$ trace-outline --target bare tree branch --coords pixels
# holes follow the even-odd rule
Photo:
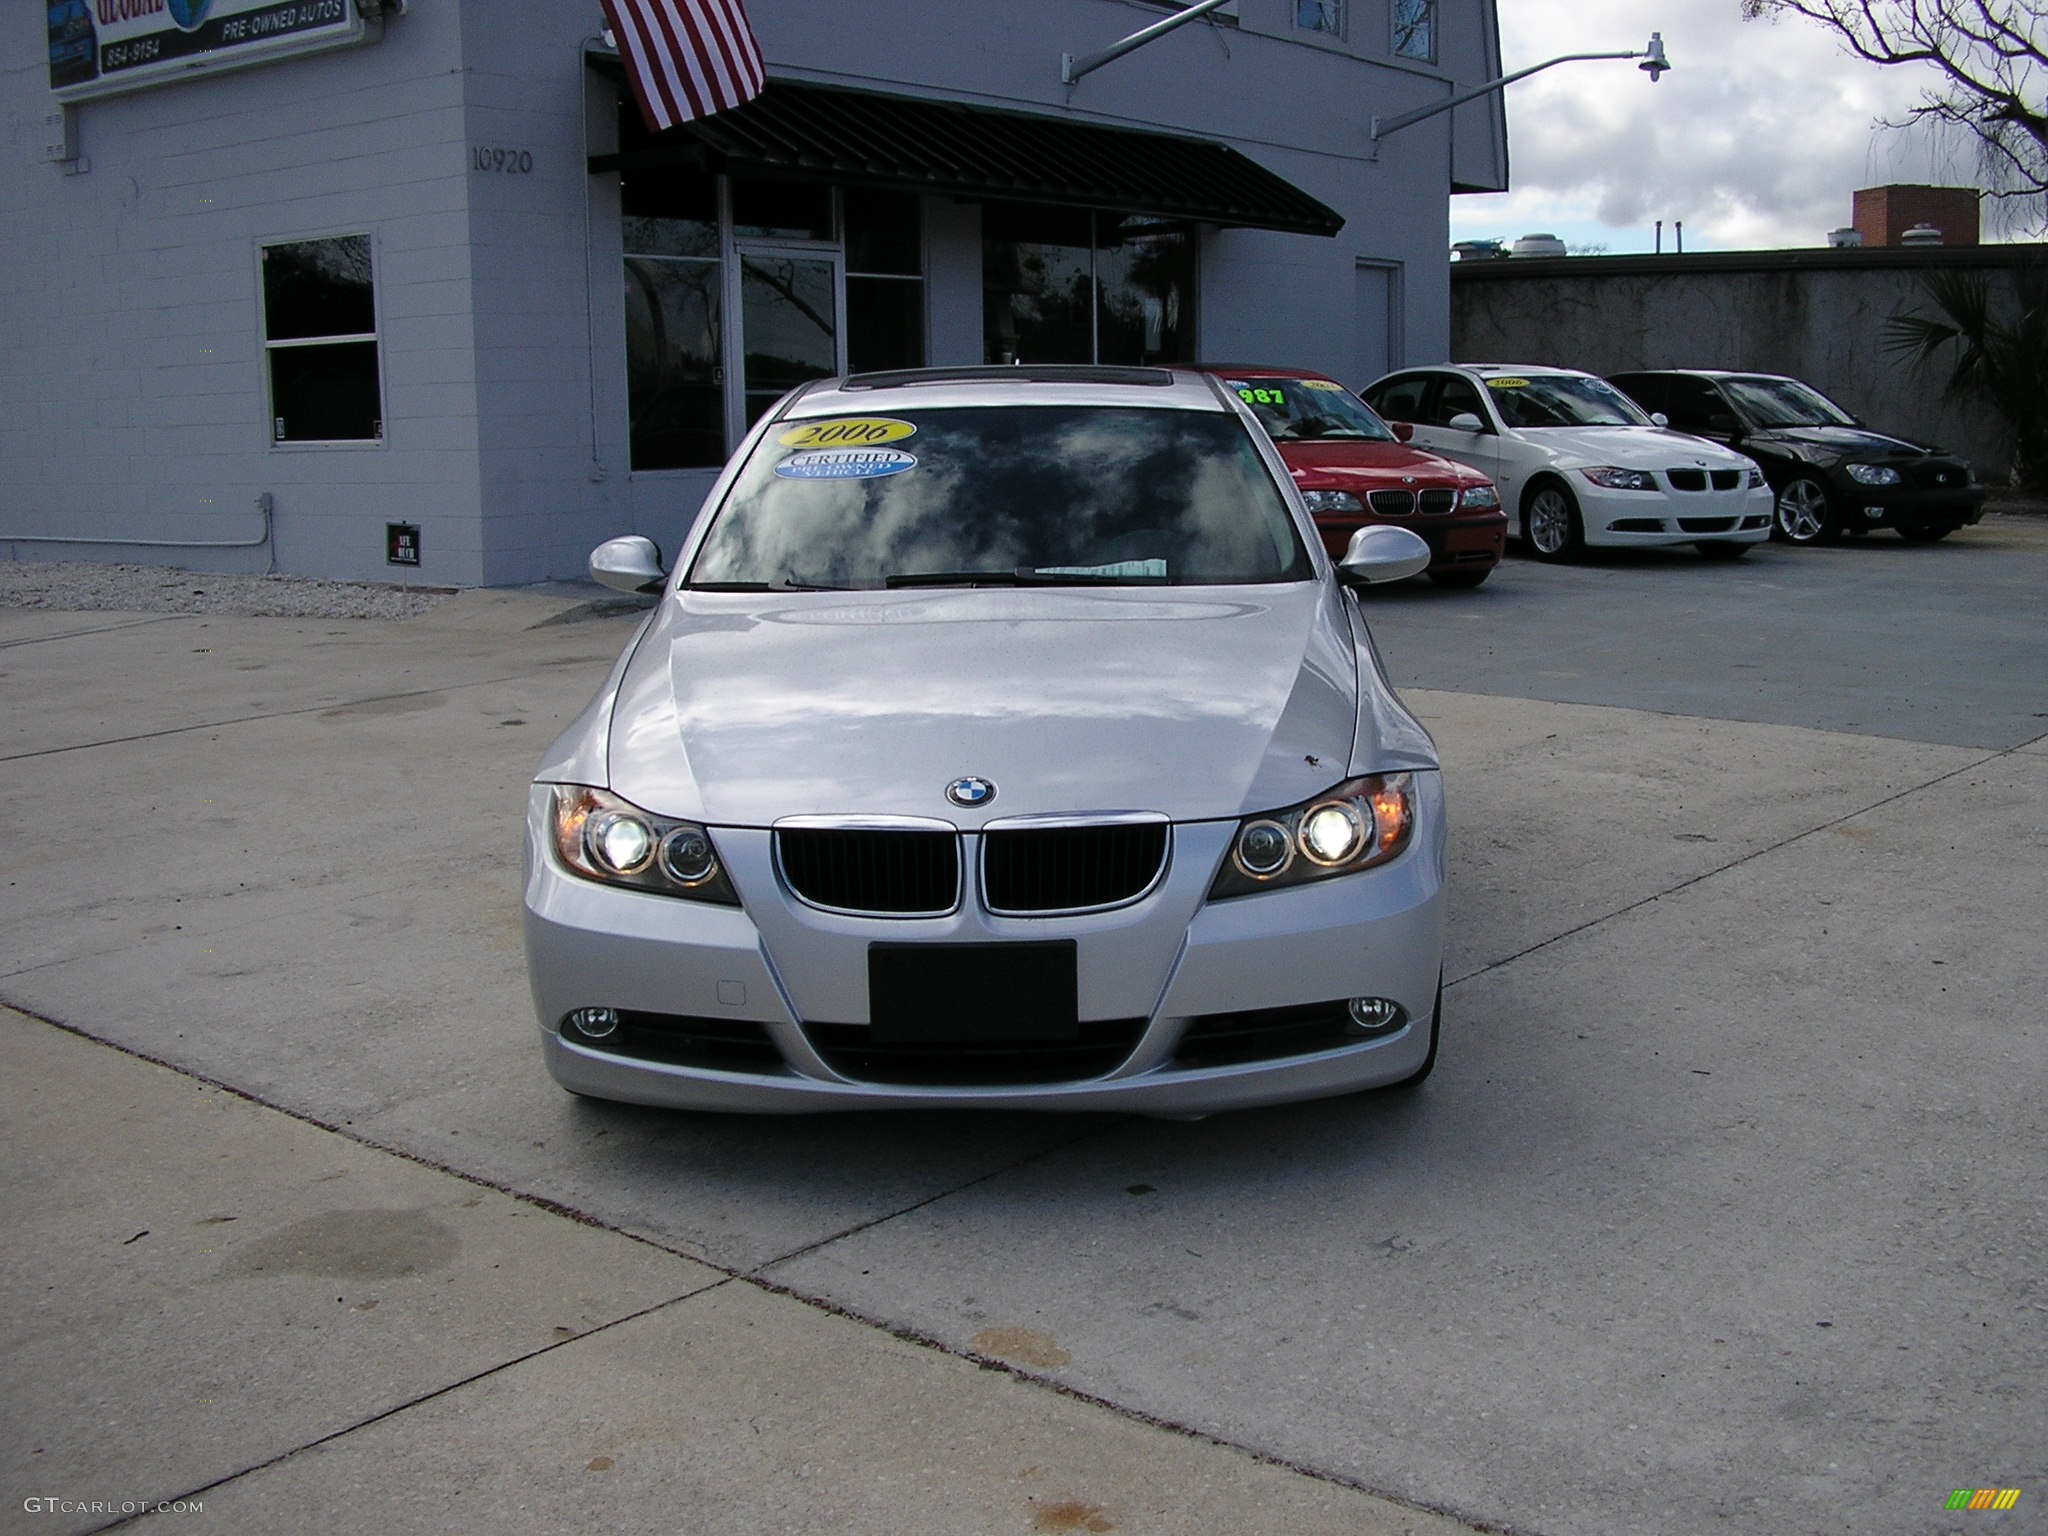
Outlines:
[[[1936,121],[1954,126],[1975,137],[1990,196],[2016,201],[2034,228],[2048,234],[2048,0],[1742,0],[1744,14],[1752,18],[1781,13],[1798,16],[1833,32],[1852,55],[1879,66],[1920,65],[1937,72],[1941,81],[1923,92],[1921,104],[1908,113],[1908,121]]]

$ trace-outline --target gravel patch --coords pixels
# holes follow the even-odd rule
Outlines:
[[[113,611],[352,619],[402,619],[419,615],[454,594],[451,588],[408,588],[291,576],[208,573],[166,567],[85,562],[0,562],[0,605],[71,611]]]

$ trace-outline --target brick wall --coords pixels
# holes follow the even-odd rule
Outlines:
[[[1953,247],[1973,247],[1980,244],[1979,193],[1976,188],[1911,185],[1894,185],[1858,190],[1854,195],[1853,225],[1862,236],[1864,247],[1899,247],[1903,233],[1917,225],[1929,224],[1943,231],[1943,244]]]

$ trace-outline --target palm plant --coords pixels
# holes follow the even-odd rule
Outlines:
[[[2016,486],[2048,487],[2048,260],[2037,256],[2014,268],[2010,304],[1999,302],[1988,270],[1965,268],[1937,268],[1923,272],[1920,283],[1938,314],[1895,313],[1884,326],[1884,349],[1903,355],[1917,368],[1947,358],[1950,370],[1942,395],[1946,401],[1982,403],[1996,413],[2012,435],[2011,479]]]

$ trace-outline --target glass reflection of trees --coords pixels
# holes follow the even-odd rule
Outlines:
[[[1310,579],[1311,567],[1277,487],[1238,418],[1209,411],[1040,406],[902,410],[877,406],[873,413],[913,424],[915,432],[888,445],[916,461],[895,473],[845,480],[785,478],[775,470],[797,451],[769,437],[759,445],[709,532],[689,576],[691,586],[827,586],[1073,584],[1229,584]]]

